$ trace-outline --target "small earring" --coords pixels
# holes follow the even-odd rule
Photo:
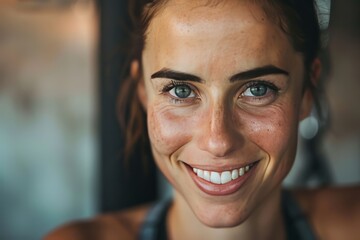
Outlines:
[[[310,139],[314,138],[317,134],[319,130],[319,120],[314,116],[310,115],[310,116],[302,120],[299,125],[299,135],[305,139]]]

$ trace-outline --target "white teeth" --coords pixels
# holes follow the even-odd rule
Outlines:
[[[233,180],[238,178],[239,176],[239,171],[235,169],[236,170],[232,170],[232,178]]]
[[[203,172],[204,178],[205,180],[210,181],[210,172],[209,171],[205,171]]]
[[[220,174],[217,172],[211,172],[210,179],[211,182],[216,184],[220,184],[221,183]]]
[[[245,170],[243,166],[242,168],[239,169],[239,176],[243,176],[245,174]]]
[[[232,180],[230,171],[224,171],[226,172],[222,172],[221,175],[221,184],[224,184],[231,181]]]
[[[249,165],[242,167],[238,169],[235,169],[231,171],[217,172],[209,171],[196,168],[193,168],[194,173],[199,177],[207,181],[209,181],[216,184],[224,184],[236,179],[244,175],[251,169],[254,164],[249,164]]]
[[[201,178],[204,178],[203,171],[204,170],[198,169],[197,172],[197,176]]]

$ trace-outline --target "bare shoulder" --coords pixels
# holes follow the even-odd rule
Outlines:
[[[321,239],[356,239],[360,234],[360,186],[355,186],[351,187],[334,187],[310,190],[299,190],[294,192],[296,198],[299,202],[304,212],[307,216],[313,227]]]
[[[70,223],[53,231],[44,238],[44,240],[60,240],[64,239],[69,240],[94,240],[101,239],[103,240],[136,239],[141,225],[149,208],[149,205],[142,206],[118,212],[110,213],[98,216],[93,219]]]

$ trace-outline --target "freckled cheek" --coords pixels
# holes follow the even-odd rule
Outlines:
[[[152,146],[158,153],[166,155],[170,155],[180,148],[190,140],[192,136],[192,130],[195,125],[196,127],[196,119],[189,117],[180,116],[169,111],[157,111],[155,107],[154,109],[148,109],[148,127],[149,135]]]
[[[249,140],[255,143],[265,152],[268,154],[271,159],[282,159],[285,155],[290,159],[296,150],[297,136],[297,128],[296,119],[283,114],[279,114],[279,112],[271,112],[273,113],[266,114],[262,117],[254,118],[248,120],[248,126]]]
[[[297,140],[297,125],[295,119],[291,120],[290,118],[284,117],[280,114],[273,113],[262,118],[258,118],[255,122],[254,118],[249,125],[248,132],[249,132],[248,139],[254,143],[266,154],[267,160],[265,171],[265,179],[272,179],[268,183],[272,185],[276,185],[280,183],[289,172],[293,163],[295,157]]]

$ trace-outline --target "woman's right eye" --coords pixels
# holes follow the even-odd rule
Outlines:
[[[190,86],[189,86],[185,84],[181,84],[183,85],[178,85],[174,86],[169,90],[169,94],[174,97],[177,98],[184,99],[188,98],[192,98],[196,97],[196,95]]]
[[[174,81],[170,81],[172,82],[163,87],[161,93],[169,98],[170,98],[171,102],[177,104],[191,104],[198,99],[199,94],[198,96],[195,86],[193,86],[186,82]]]

